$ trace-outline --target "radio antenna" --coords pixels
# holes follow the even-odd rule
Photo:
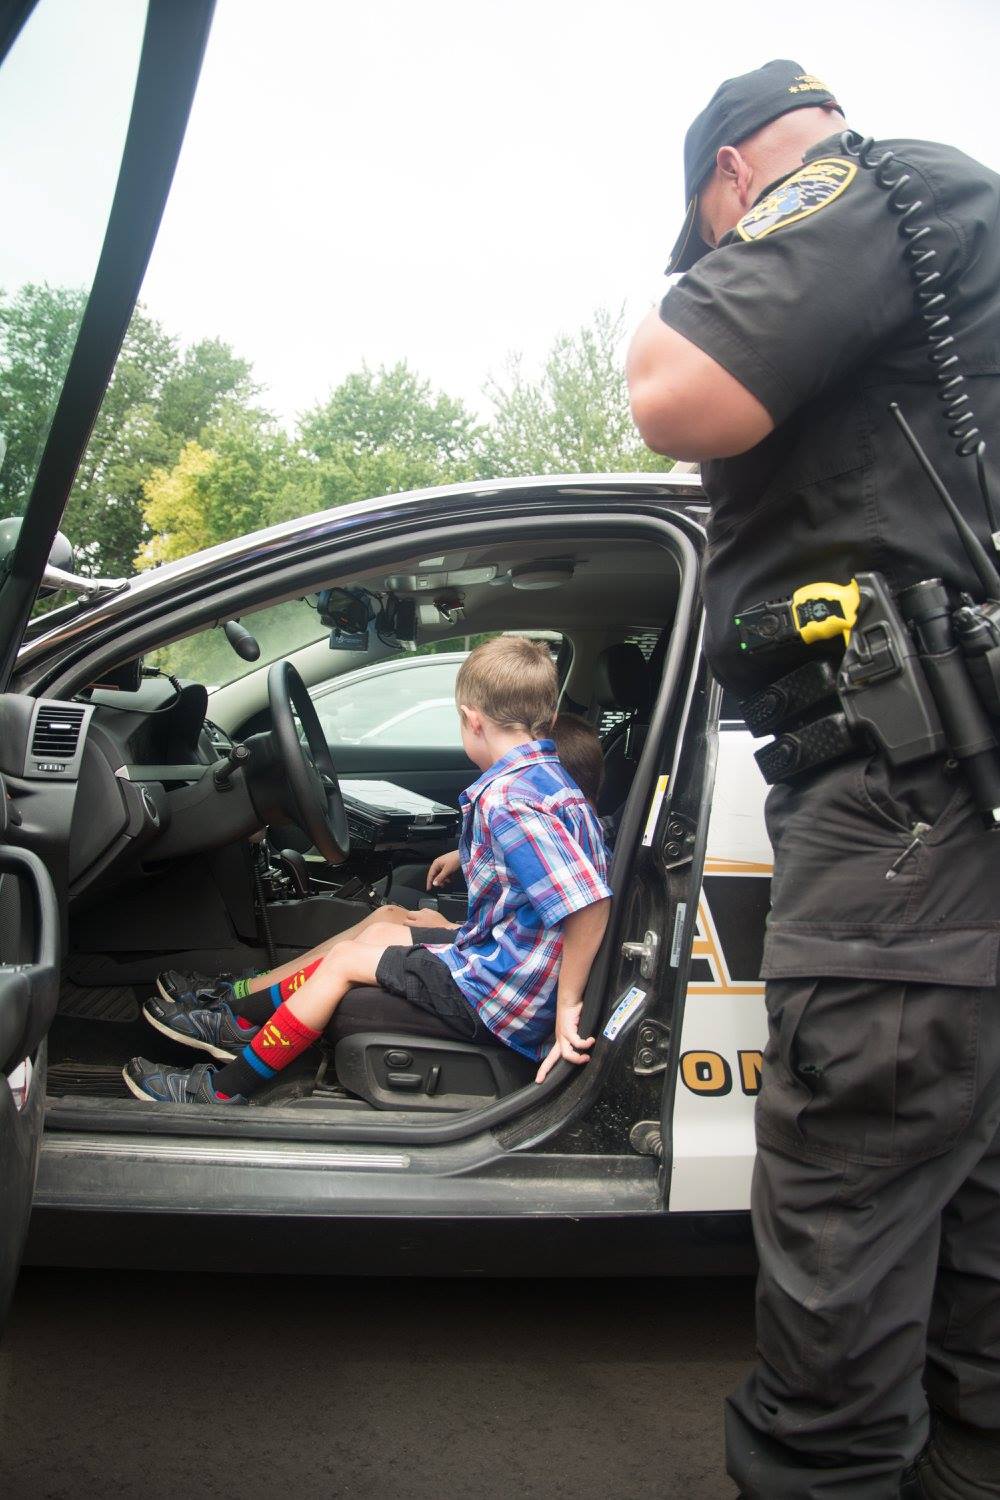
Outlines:
[[[995,597],[1000,585],[1000,575],[984,547],[960,511],[903,415],[898,404],[892,401],[889,409],[913,453],[951,517],[971,563],[987,598]]]

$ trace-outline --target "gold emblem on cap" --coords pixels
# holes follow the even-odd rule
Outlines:
[[[797,76],[794,82],[787,91],[792,95],[810,91],[816,91],[831,94],[831,91],[824,82],[812,74],[805,73]]]

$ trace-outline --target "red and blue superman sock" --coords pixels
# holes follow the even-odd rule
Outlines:
[[[316,959],[302,966],[292,974],[255,993],[239,996],[234,993],[232,1007],[238,1019],[252,1025],[259,1025],[268,1020],[281,1004],[289,999],[319,967],[323,959]]]
[[[320,1033],[308,1027],[291,1012],[283,1002],[262,1025],[252,1040],[234,1060],[216,1071],[214,1085],[217,1095],[225,1099],[239,1094],[247,1098],[286,1068],[320,1037]]]

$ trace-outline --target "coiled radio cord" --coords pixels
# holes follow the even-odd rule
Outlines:
[[[928,357],[935,371],[938,398],[944,403],[944,417],[958,457],[975,457],[978,480],[994,549],[1000,554],[1000,527],[990,491],[985,462],[986,444],[978,428],[962,373],[945,290],[941,286],[941,273],[934,265],[938,253],[928,241],[934,230],[930,224],[916,222],[923,203],[919,197],[905,197],[911,174],[894,167],[895,153],[890,150],[879,152],[874,137],[862,137],[857,131],[847,130],[840,135],[841,148],[873,174],[877,185],[888,193],[887,203],[891,212],[899,218],[898,231],[905,245],[904,255],[914,286],[914,307],[930,345]]]

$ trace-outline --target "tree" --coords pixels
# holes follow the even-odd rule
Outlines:
[[[140,569],[181,558],[206,546],[200,489],[201,483],[216,464],[216,456],[193,440],[184,446],[176,463],[170,468],[156,469],[144,482],[144,512],[147,525],[152,533],[135,558],[135,565]]]
[[[129,574],[150,533],[144,512],[145,484],[154,472],[175,462],[188,442],[198,442],[225,410],[237,410],[254,395],[249,364],[217,339],[202,340],[181,354],[158,323],[136,309],[67,508],[65,530],[78,547],[78,557],[92,573]]]
[[[367,366],[345,378],[326,402],[305,413],[299,425],[299,442],[304,451],[319,460],[318,476],[322,503],[326,506],[474,476],[481,472],[482,430],[462,402],[437,391],[402,363],[372,372]]]
[[[158,415],[163,386],[177,363],[177,346],[158,323],[137,309],[134,313],[67,504],[62,527],[74,545],[77,569],[87,574],[110,576],[127,575],[144,532],[141,505],[143,480],[157,464],[170,462],[180,442],[165,430]]]
[[[173,439],[184,442],[197,437],[209,423],[219,416],[225,405],[247,407],[259,393],[259,388],[251,381],[252,365],[236,355],[228,345],[214,338],[200,340],[186,350],[164,382],[158,409],[160,425]]]
[[[631,419],[623,363],[624,316],[599,309],[590,325],[557,339],[536,382],[526,378],[520,357],[510,359],[503,379],[490,379],[485,390],[494,407],[485,445],[486,472],[495,476],[560,473],[668,470],[673,462],[650,452],[642,442]]]
[[[135,310],[66,508],[62,527],[75,545],[77,568],[83,573],[111,575],[131,572],[134,558],[148,536],[143,515],[143,484],[155,470],[173,465],[186,441],[197,440],[226,404],[246,405],[255,393],[250,380],[250,365],[217,339],[205,339],[179,354],[176,341],[140,307]],[[85,291],[31,284],[10,298],[0,297],[0,404],[7,456],[0,471],[0,514],[20,514],[26,503],[87,300]]]
[[[293,481],[296,468],[308,472],[309,465],[266,413],[229,404],[202,432],[201,440],[186,443],[174,465],[155,470],[144,482],[144,516],[150,536],[136,555],[135,565],[142,568],[183,557],[216,543],[254,531],[279,518],[274,514]]]
[[[6,442],[6,454],[0,472],[0,511],[5,517],[23,513],[86,303],[84,291],[27,284],[13,298],[0,293],[0,429]]]
[[[664,469],[671,463],[647,452],[630,420],[622,363],[623,318],[599,311],[590,325],[557,340],[537,381],[528,380],[517,358],[486,388],[495,410],[485,429],[462,402],[434,389],[405,363],[353,372],[303,417],[291,437],[257,406],[250,364],[217,338],[202,339],[184,351],[156,320],[137,307],[68,502],[63,526],[76,548],[78,569],[93,574],[126,574],[285,519],[361,499],[465,479],[530,473]],[[0,514],[18,514],[26,502],[87,300],[82,290],[29,285],[10,298],[0,294],[0,405],[8,455],[0,471]]]

